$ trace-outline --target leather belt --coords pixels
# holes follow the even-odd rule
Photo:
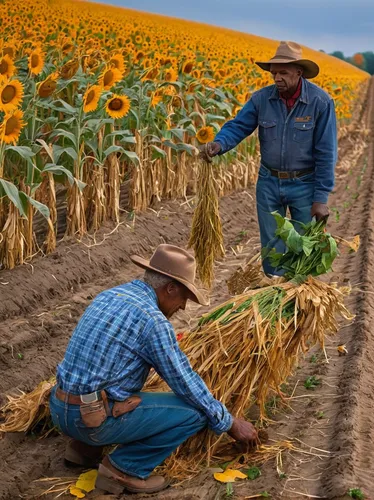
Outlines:
[[[85,404],[81,399],[80,395],[75,395],[64,392],[63,390],[58,387],[56,390],[55,394],[57,398],[58,399],[64,402],[75,405],[81,405]],[[98,401],[99,400],[103,400],[105,401],[107,399],[106,394],[104,390],[101,391],[96,393]]]
[[[271,175],[278,178],[279,179],[291,179],[301,177],[308,174],[312,173],[316,170],[313,167],[297,171],[281,171],[274,169],[268,167],[262,163],[261,165],[265,167],[266,169],[270,171]]]

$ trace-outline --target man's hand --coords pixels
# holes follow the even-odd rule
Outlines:
[[[328,204],[314,202],[312,206],[311,212],[311,216],[316,218],[317,222],[323,220],[327,220],[329,216],[329,209],[327,205]]]
[[[247,452],[251,448],[258,443],[258,435],[257,431],[253,425],[249,422],[243,419],[234,417],[232,426],[228,432],[229,436],[238,441],[244,445],[244,449],[243,451]]]
[[[203,160],[208,161],[206,162],[211,162],[211,158],[217,155],[221,150],[221,146],[219,143],[215,142],[210,142],[208,143],[203,145],[203,146],[200,151],[199,157]]]

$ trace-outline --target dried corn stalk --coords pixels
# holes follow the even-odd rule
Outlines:
[[[189,246],[194,249],[198,272],[201,280],[204,285],[211,287],[214,277],[214,262],[219,258],[223,257],[225,253],[223,243],[223,238],[222,225],[219,213],[218,195],[216,188],[212,164],[207,162],[201,162],[199,173],[197,197],[197,204],[193,218]]]

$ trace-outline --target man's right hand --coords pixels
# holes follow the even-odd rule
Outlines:
[[[234,417],[232,426],[228,432],[229,436],[243,444],[247,451],[258,443],[258,435],[257,431],[253,425],[249,422],[243,419]]]
[[[221,145],[217,142],[210,142],[206,144],[205,144],[200,151],[199,157],[203,160],[208,161],[206,162],[211,162],[211,158],[217,155],[221,150]]]

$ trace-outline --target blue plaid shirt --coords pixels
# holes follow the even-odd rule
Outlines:
[[[96,297],[86,310],[74,331],[66,351],[64,359],[57,369],[57,382],[63,391],[80,395],[105,389],[111,399],[120,401],[141,390],[147,378],[151,367],[165,380],[174,393],[206,415],[211,429],[218,434],[230,429],[233,419],[225,406],[214,398],[198,374],[193,371],[187,357],[180,349],[172,326],[160,310],[156,294],[152,287],[142,281],[137,280],[105,291]]]

